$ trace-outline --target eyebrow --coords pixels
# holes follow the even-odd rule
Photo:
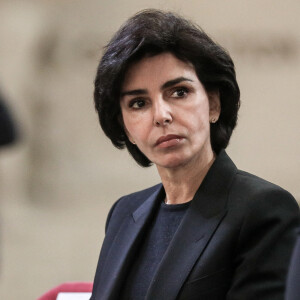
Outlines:
[[[192,82],[194,81],[185,77],[179,77],[168,81],[161,86],[161,90],[168,88],[179,83],[183,81],[188,81]]]
[[[122,92],[121,93],[121,97],[123,97],[127,95],[139,95],[146,94],[149,92],[145,89],[135,89],[137,90],[133,90]]]
[[[173,79],[166,82],[162,85],[160,89],[162,90],[168,88],[177,84],[183,81],[188,81],[192,82],[194,81],[190,79],[185,77],[180,77]],[[121,92],[121,97],[123,97],[129,95],[141,95],[146,94],[148,93],[147,89],[134,89],[136,90],[132,90]]]

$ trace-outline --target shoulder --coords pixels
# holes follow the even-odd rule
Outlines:
[[[261,201],[265,202],[266,201],[285,201],[297,206],[298,207],[297,203],[292,195],[287,191],[279,186],[259,177],[249,173],[241,170],[237,170],[235,177],[232,183],[231,190],[231,195],[238,197],[242,201],[248,201],[253,202],[257,205]]]
[[[213,188],[218,190],[220,195],[220,193],[228,195],[228,199],[227,203],[229,208],[238,208],[242,214],[243,210],[252,206],[257,208],[266,206],[269,207],[276,204],[295,208],[299,209],[295,200],[291,194],[277,185],[252,174],[238,169],[224,150],[218,156],[209,175],[213,178],[210,181]]]
[[[279,186],[252,174],[239,170],[238,169],[230,189],[228,201],[228,207],[233,211],[235,216],[243,217],[247,224],[253,224],[256,222],[263,220],[263,222],[272,221],[276,222],[280,220],[287,222],[292,219],[299,219],[299,208],[298,204],[292,195],[287,191]]]

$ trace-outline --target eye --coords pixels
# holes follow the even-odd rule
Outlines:
[[[187,96],[187,95],[189,91],[187,88],[183,87],[179,87],[175,89],[171,96],[177,98],[182,98],[186,96]]]
[[[134,99],[129,102],[129,106],[130,108],[139,109],[145,106],[145,100],[141,99]]]

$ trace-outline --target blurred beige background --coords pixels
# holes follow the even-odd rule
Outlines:
[[[300,141],[299,137],[300,83],[300,4],[298,0],[204,1],[113,0],[109,1],[99,0],[39,0],[0,0],[0,88],[7,98],[20,128],[22,138],[16,145],[0,149],[0,197],[1,201],[0,252],[0,299],[35,299],[45,291],[62,282],[79,280],[92,281],[104,232],[104,226],[107,213],[113,202],[122,195],[147,187],[160,181],[154,167],[147,169],[139,168],[125,151],[116,150],[101,132],[93,106],[93,80],[102,49],[111,36],[126,19],[139,10],[151,7],[175,11],[196,22],[229,51],[235,61],[242,102],[238,125],[227,151],[239,167],[280,185],[289,191],[300,201]]]

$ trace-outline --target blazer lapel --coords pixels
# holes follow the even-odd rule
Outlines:
[[[106,259],[106,261],[103,267],[102,274],[97,291],[97,295],[101,295],[101,299],[118,299],[119,291],[124,280],[125,272],[129,265],[131,260],[135,254],[135,249],[138,244],[140,235],[142,233],[145,226],[152,216],[155,211],[157,201],[156,201],[162,186],[160,186],[139,208],[126,218],[124,220],[114,240]]]
[[[225,152],[221,152],[219,156],[211,168],[195,195],[192,202],[170,244],[161,262],[149,288],[146,299],[148,300],[157,299],[171,300],[177,297],[183,284],[190,273],[194,265],[199,258],[221,222],[226,214],[226,209],[228,190],[236,170],[236,168]]]

